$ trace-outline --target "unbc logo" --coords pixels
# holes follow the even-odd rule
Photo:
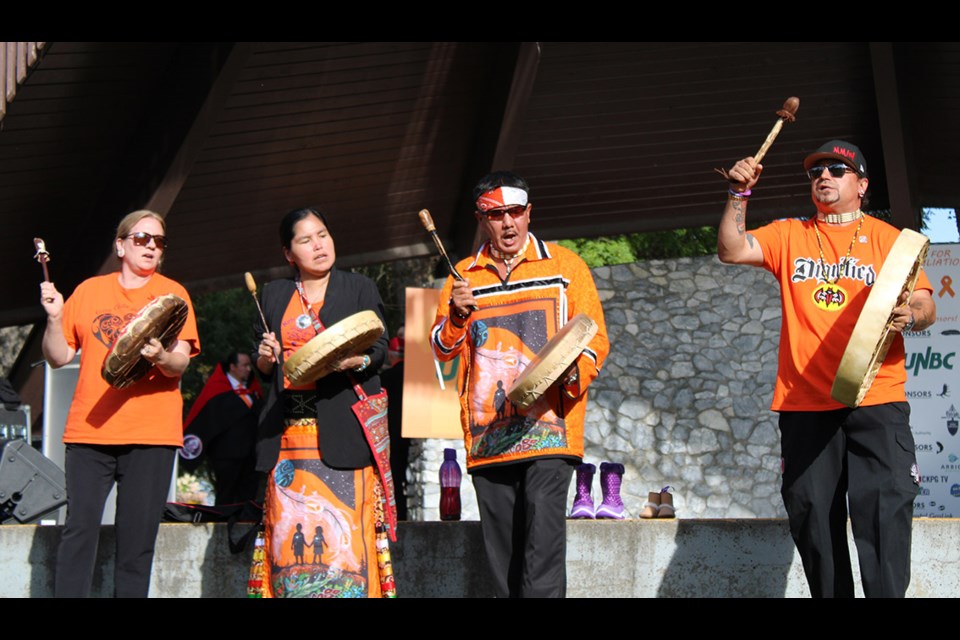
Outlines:
[[[471,324],[471,339],[475,347],[480,347],[488,340],[488,329],[485,323],[480,320],[478,320]]]
[[[844,307],[847,301],[847,293],[843,288],[836,284],[822,284],[814,290],[812,295],[814,304],[819,308],[824,310],[833,312],[838,311]]]
[[[935,352],[928,346],[925,352],[914,352],[909,354],[906,358],[906,370],[916,377],[921,370],[954,369],[953,362],[956,352],[945,353]]]

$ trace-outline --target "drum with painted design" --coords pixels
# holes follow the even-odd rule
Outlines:
[[[598,332],[598,324],[584,314],[577,314],[561,328],[541,350],[515,381],[508,392],[508,397],[519,409],[526,410],[544,394],[574,362]]]

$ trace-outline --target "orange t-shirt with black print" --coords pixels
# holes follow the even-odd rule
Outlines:
[[[119,390],[112,387],[101,376],[102,365],[116,337],[133,317],[147,304],[162,295],[174,294],[187,301],[188,315],[178,339],[191,343],[191,357],[200,352],[196,320],[190,298],[181,284],[155,273],[142,288],[126,289],[120,285],[117,272],[109,274],[90,278],[79,285],[64,305],[62,324],[67,344],[80,352],[79,378],[65,426],[64,442],[107,445],[136,444],[182,446],[182,400],[178,377],[168,377],[154,367],[142,378],[129,387]]]
[[[822,260],[813,218],[781,220],[750,232],[763,249],[764,267],[775,275],[781,286],[782,315],[778,375],[771,409],[780,411],[819,411],[845,408],[831,397],[831,390],[840,361],[867,297],[899,232],[896,228],[870,216],[864,216],[862,226],[857,233],[858,222],[842,225],[818,224],[823,246]],[[905,400],[904,338],[898,334],[861,405],[866,406]],[[932,291],[931,283],[921,269],[916,288]]]

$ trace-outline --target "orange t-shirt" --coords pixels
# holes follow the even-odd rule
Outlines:
[[[191,343],[191,357],[199,353],[199,342],[195,316],[189,295],[180,284],[159,274],[154,274],[142,288],[126,289],[119,284],[118,272],[90,278],[79,285],[64,305],[62,324],[67,343],[72,348],[80,351],[79,378],[65,426],[64,442],[92,444],[140,444],[182,446],[182,398],[179,388],[179,378],[167,377],[154,366],[148,374],[126,389],[120,390],[111,387],[101,376],[102,364],[116,336],[147,303],[165,294],[176,294],[188,303],[188,317],[178,339]]]
[[[839,364],[855,325],[886,256],[900,233],[896,228],[870,216],[865,216],[860,230],[854,240],[858,222],[841,226],[819,224],[826,274],[823,268],[813,220],[788,219],[775,222],[750,232],[760,243],[764,258],[764,266],[776,276],[781,286],[782,315],[778,375],[772,405],[773,410],[798,411],[818,411],[844,408],[843,404],[831,399],[831,390]],[[897,335],[873,383],[861,404],[866,406],[905,400],[904,342],[901,335]],[[922,270],[915,288],[932,291],[932,286]],[[839,265],[852,244],[853,248],[837,281]]]

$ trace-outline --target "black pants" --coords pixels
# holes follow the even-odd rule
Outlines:
[[[117,597],[146,597],[148,593],[155,543],[171,479],[175,451],[174,447],[142,445],[103,445],[67,444],[65,466],[67,489],[67,516],[58,551],[55,584],[55,597],[86,597],[90,594],[104,504],[113,484],[117,482],[115,593]]]
[[[209,456],[208,461],[213,471],[216,500],[215,505],[227,505],[256,500],[260,474],[255,469],[256,458],[252,454],[246,459],[223,459]]]
[[[508,464],[471,472],[477,495],[485,548],[494,583],[497,597],[564,597],[566,592],[566,496],[576,462],[565,459],[542,459]]]
[[[812,597],[854,597],[854,587],[846,536],[847,506],[858,555],[864,592],[867,597],[903,597],[909,584],[913,502],[918,492],[919,474],[916,464],[914,441],[909,426],[909,405],[904,402],[820,412],[782,412],[779,421],[782,438],[783,465],[782,496],[789,517],[791,532],[803,563]]]

